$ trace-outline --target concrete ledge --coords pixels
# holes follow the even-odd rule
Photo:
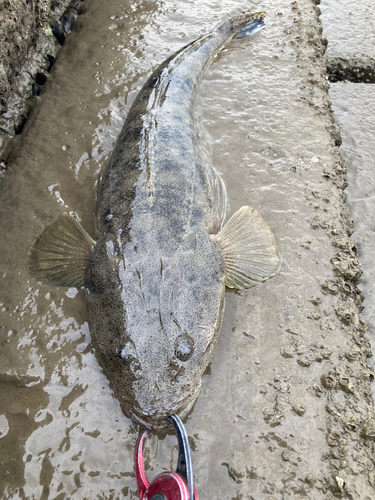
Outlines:
[[[16,76],[26,59],[29,51],[35,42],[38,34],[43,27],[47,28],[50,22],[52,13],[50,0],[34,0],[30,2],[25,0],[15,0],[11,2],[7,0],[0,0],[0,106],[0,114],[6,113],[7,108],[6,104],[10,90]]]
[[[14,136],[20,134],[29,114],[37,102],[31,98],[39,95],[41,79],[46,77],[51,68],[59,46],[53,34],[51,27],[60,17],[64,10],[71,0],[0,0],[0,158],[6,156],[6,148]]]
[[[375,204],[374,167],[374,149],[375,121],[373,112],[375,105],[375,85],[370,85],[342,82],[331,85],[329,93],[333,103],[336,119],[340,126],[343,143],[340,149],[348,169],[347,204],[352,214],[355,226],[355,232],[353,236],[358,247],[358,256],[364,273],[361,287],[365,293],[364,308],[362,315],[369,329],[369,336],[375,353],[375,280],[374,257],[375,240],[373,228],[373,216]],[[373,358],[369,360],[373,367],[374,363]]]

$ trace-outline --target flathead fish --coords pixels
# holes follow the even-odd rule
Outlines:
[[[29,273],[39,281],[57,286],[85,286],[87,293],[91,335],[96,354],[109,380],[125,414],[147,429],[156,430],[166,425],[166,417],[175,413],[183,418],[191,409],[200,391],[202,375],[210,360],[217,342],[223,318],[225,286],[238,289],[249,288],[275,275],[279,267],[279,254],[271,231],[254,207],[241,207],[225,225],[226,193],[224,183],[216,170],[208,165],[199,147],[194,106],[198,84],[212,60],[231,40],[248,36],[265,26],[263,12],[229,19],[212,32],[193,41],[171,56],[153,72],[134,101],[104,172],[98,190],[96,240],[92,239],[82,227],[73,213],[64,213],[33,242],[28,253],[27,264]]]

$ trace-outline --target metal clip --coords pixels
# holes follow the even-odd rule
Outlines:
[[[190,448],[188,442],[188,438],[183,424],[177,415],[173,415],[167,418],[173,425],[177,435],[179,452],[176,472],[164,472],[160,474],[150,483],[148,482],[145,471],[143,453],[143,441],[147,434],[145,430],[141,435],[136,446],[135,463],[135,470],[140,499],[143,500],[199,500],[195,487],[193,485],[193,474]]]

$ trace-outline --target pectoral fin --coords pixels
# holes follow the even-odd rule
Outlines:
[[[280,265],[280,257],[273,234],[256,209],[245,206],[238,210],[230,219],[214,238],[223,253],[225,264],[225,283],[228,287],[240,289],[253,287],[273,276],[278,272]]]
[[[85,268],[95,242],[83,228],[75,217],[73,213],[63,213],[35,239],[31,245],[27,255],[27,269],[30,275],[40,282],[55,286],[78,287],[84,286],[84,278]]]

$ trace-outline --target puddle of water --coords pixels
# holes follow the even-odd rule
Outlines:
[[[85,0],[84,12],[79,16],[48,79],[38,109],[14,144],[9,168],[2,178],[1,205],[1,351],[0,486],[4,498],[138,498],[132,463],[138,429],[122,413],[91,349],[84,292],[39,285],[28,277],[23,264],[29,244],[37,233],[66,209],[77,212],[84,226],[93,234],[92,204],[95,180],[106,161],[133,99],[154,67],[182,45],[208,31],[228,15],[261,8],[256,2],[160,1],[109,1]],[[321,458],[326,447],[325,398],[318,398],[312,387],[317,384],[333,350],[342,342],[338,334],[343,328],[334,311],[335,297],[322,294],[321,283],[332,276],[331,258],[335,253],[325,232],[315,233],[310,226],[313,215],[311,190],[326,190],[319,170],[332,162],[324,122],[315,123],[320,96],[314,96],[315,107],[308,105],[305,93],[306,58],[315,56],[312,47],[305,45],[297,58],[296,39],[311,23],[311,18],[295,23],[297,13],[278,1],[269,7],[269,28],[250,40],[238,41],[217,57],[201,88],[199,111],[202,115],[201,141],[210,161],[224,177],[228,190],[230,215],[243,205],[255,205],[273,230],[283,256],[283,270],[274,280],[241,296],[228,292],[222,335],[196,405],[186,425],[191,441],[196,482],[201,499],[248,498],[250,490],[256,500],[286,494],[309,491],[304,478],[311,473],[323,484],[328,465]],[[149,476],[175,467],[177,447],[173,436],[161,440],[153,436],[147,444],[146,461]],[[315,489],[314,498],[322,498]],[[288,460],[281,454],[288,450]]]

